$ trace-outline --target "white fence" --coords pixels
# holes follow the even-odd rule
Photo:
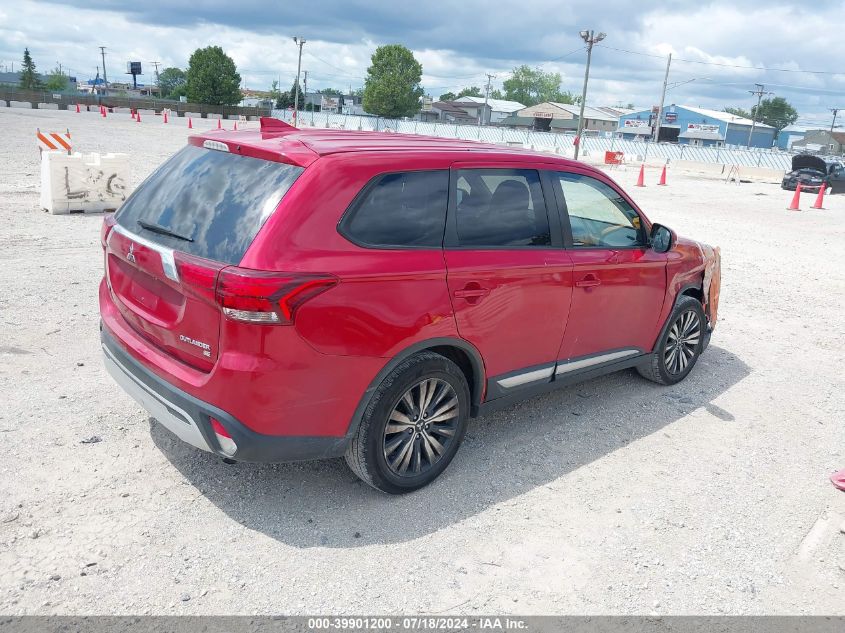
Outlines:
[[[539,150],[571,155],[573,148],[574,135],[494,127],[386,119],[374,117],[314,112],[299,112],[299,122],[308,125],[312,123],[318,127],[352,130],[385,131],[487,142],[512,144]],[[784,170],[790,169],[792,154],[776,150],[755,149],[751,150],[732,146],[719,148],[669,143],[652,143],[614,138],[585,137],[582,143],[581,152],[602,154],[606,151],[620,151],[632,159],[639,161],[652,160],[685,160],[752,167],[761,167]],[[273,110],[273,116],[291,122],[292,112],[285,110]]]

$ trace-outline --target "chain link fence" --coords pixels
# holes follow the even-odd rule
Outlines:
[[[571,156],[574,146],[574,135],[497,127],[453,124],[438,122],[406,121],[367,116],[350,115],[321,112],[299,112],[299,122],[325,128],[371,131],[385,131],[514,145]],[[607,151],[619,151],[638,162],[647,160],[670,161],[685,160],[709,163],[768,168],[785,171],[791,169],[792,154],[774,149],[748,149],[736,147],[699,147],[690,145],[669,143],[653,143],[613,138],[586,136],[582,139],[581,154],[597,153],[602,155]],[[273,116],[289,122],[293,120],[293,112],[285,110],[273,110]]]

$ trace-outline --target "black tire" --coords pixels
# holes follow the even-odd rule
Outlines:
[[[643,364],[637,367],[637,371],[645,378],[659,384],[667,385],[676,384],[685,378],[695,365],[705,346],[705,337],[708,337],[706,319],[701,303],[692,296],[681,296],[667,321],[667,324],[654,351]],[[676,333],[690,327],[688,319],[692,319],[697,329],[697,337],[692,336],[693,330],[689,330],[685,340],[678,340]]]
[[[389,494],[401,494],[413,491],[428,485],[446,469],[456,453],[465,435],[470,407],[470,395],[466,378],[458,366],[450,360],[434,352],[420,352],[401,362],[384,380],[373,395],[363,415],[357,431],[345,455],[346,462],[354,473],[372,487]],[[427,423],[420,412],[414,419],[415,408],[408,406],[425,399],[429,387],[434,393],[430,396],[429,421],[454,413],[454,406],[440,415],[435,414],[454,399],[457,407],[456,415],[440,422]],[[399,459],[400,451],[410,451],[407,465]],[[395,452],[390,452],[393,442],[402,442],[395,447]],[[404,465],[407,470],[403,473],[400,468]],[[402,431],[394,430],[399,426],[403,427]],[[437,446],[443,449],[439,455]],[[439,395],[442,399],[434,402]]]

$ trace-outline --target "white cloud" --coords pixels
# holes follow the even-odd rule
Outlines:
[[[826,108],[845,104],[845,75],[766,72],[759,67],[828,70],[838,66],[845,19],[841,3],[818,0],[812,11],[784,4],[720,0],[707,4],[689,0],[633,10],[621,0],[608,0],[598,15],[593,2],[573,0],[563,12],[550,5],[542,10],[497,10],[495,3],[467,0],[459,5],[441,0],[410,4],[357,0],[312,0],[305,11],[293,11],[286,3],[274,6],[242,0],[236,6],[219,3],[197,5],[179,0],[156,6],[127,4],[122,11],[104,0],[62,0],[71,4],[52,4],[30,0],[0,11],[0,67],[19,66],[24,46],[29,47],[40,71],[50,71],[58,61],[80,78],[93,77],[100,62],[98,45],[107,45],[109,78],[124,78],[126,61],[141,60],[146,74],[141,81],[152,82],[152,60],[184,68],[193,49],[217,43],[234,58],[246,87],[262,89],[279,77],[284,89],[293,83],[298,51],[290,36],[301,33],[307,40],[301,66],[309,71],[309,87],[360,87],[376,45],[403,41],[413,49],[424,70],[423,84],[433,96],[469,85],[485,86],[487,71],[497,75],[492,86],[500,88],[510,69],[523,63],[562,73],[564,89],[580,94],[585,57],[577,31],[586,26],[608,32],[608,38],[594,52],[588,103],[653,105],[659,97],[667,54],[674,53],[670,83],[696,79],[669,92],[672,101],[720,108],[729,104],[749,107],[754,99],[748,93],[756,81],[794,103],[804,117],[825,116]],[[638,55],[612,49],[627,49],[652,55]],[[97,3],[111,8],[92,9]]]

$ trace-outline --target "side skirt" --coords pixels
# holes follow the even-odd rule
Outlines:
[[[507,407],[519,402],[553,390],[633,367],[642,363],[651,354],[637,354],[623,359],[582,370],[554,375],[551,381],[527,386],[483,403],[479,406],[478,415],[483,415],[499,409]]]

